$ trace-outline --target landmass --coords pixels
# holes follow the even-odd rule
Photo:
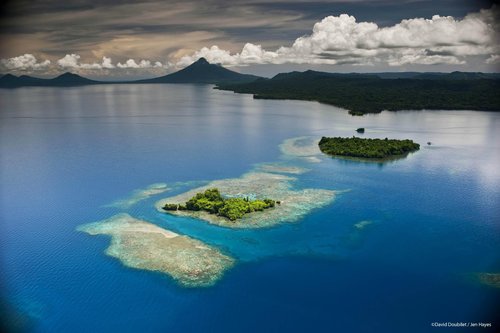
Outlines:
[[[217,84],[217,89],[252,94],[257,99],[285,99],[315,101],[347,109],[351,115],[363,115],[367,113],[378,113],[384,110],[396,111],[401,110],[469,110],[500,111],[500,75],[496,73],[478,73],[464,72],[442,73],[420,73],[414,72],[365,74],[355,73],[343,74],[312,71],[281,73],[270,79],[232,71],[217,64],[211,64],[203,57],[190,65],[176,72],[159,77],[132,81],[100,81],[88,79],[73,73],[65,73],[54,78],[39,78],[25,75],[19,76],[7,74],[0,77],[0,88],[15,88],[33,86],[64,87],[102,84],[182,83]]]
[[[129,267],[153,271],[168,274],[180,284],[187,287],[203,287],[210,286],[220,279],[225,271],[234,265],[235,260],[214,247],[187,236],[183,236],[155,225],[151,223],[134,218],[127,214],[119,214],[105,220],[80,226],[78,230],[93,235],[111,235],[111,244],[106,250],[107,255],[117,258],[125,265]]]
[[[220,216],[225,217],[232,221],[240,219],[247,214],[275,207],[276,204],[280,204],[280,201],[275,201],[267,198],[260,200],[259,199],[251,200],[247,197],[243,198],[239,197],[233,198],[225,198],[222,196],[217,188],[212,188],[196,194],[184,204],[174,204],[168,203],[162,208],[167,211],[203,211]]]
[[[225,68],[217,64],[211,64],[203,57],[192,64],[178,71],[161,77],[136,81],[133,83],[204,83],[208,84],[223,83],[234,83],[251,82],[261,77],[253,75],[239,73]]]
[[[101,84],[102,82],[85,78],[77,74],[67,72],[60,75],[50,79],[40,78],[30,76],[26,75],[17,76],[10,74],[3,75],[0,79],[0,88],[14,88],[30,86],[47,86],[60,87],[79,86]]]
[[[423,73],[405,76],[403,72],[398,76],[382,75],[388,73],[372,74],[360,74],[356,73],[344,74],[310,71],[282,73],[270,79],[261,78],[252,82],[241,84],[219,84],[216,89],[232,91],[238,93],[252,94],[257,99],[283,99],[315,101],[347,109],[351,115],[362,115],[368,113],[379,113],[384,110],[394,111],[403,110],[469,110],[500,111],[500,80],[498,74],[456,72],[450,73]]]
[[[77,74],[67,72],[54,78],[39,78],[26,75],[18,76],[7,74],[0,77],[0,88],[16,88],[30,86],[52,86],[56,87],[104,84],[125,84],[180,83],[214,84],[219,83],[237,83],[250,82],[260,78],[257,76],[235,72],[216,64],[210,64],[205,58],[201,58],[192,64],[176,72],[159,77],[148,79],[129,81],[100,81],[88,79]]]
[[[230,228],[255,228],[268,227],[284,222],[288,223],[297,221],[315,209],[326,205],[332,202],[335,196],[335,191],[320,189],[303,189],[297,190],[292,187],[297,178],[286,175],[255,171],[247,173],[239,178],[225,179],[213,181],[208,184],[177,195],[160,200],[156,205],[157,209],[161,212],[165,212],[164,208],[168,203],[173,210],[167,210],[169,214],[196,218],[212,224]],[[265,202],[265,198],[271,198],[276,202],[281,202],[270,209],[256,210],[244,214],[239,218],[231,220],[226,217],[211,213],[206,210],[186,210],[178,209],[179,205],[183,205],[198,194],[214,188],[218,189],[219,193],[226,199],[239,198],[236,202],[242,203],[242,200]]]
[[[318,144],[321,151],[328,155],[360,158],[367,159],[381,159],[401,156],[419,150],[420,145],[411,140],[381,139],[369,139],[354,137],[349,138],[335,137],[331,138],[327,137],[322,137]]]

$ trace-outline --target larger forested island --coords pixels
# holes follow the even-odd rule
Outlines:
[[[347,109],[352,115],[361,115],[367,113],[378,113],[384,110],[396,111],[401,110],[420,110],[424,109],[443,110],[469,110],[500,111],[500,80],[497,74],[455,72],[447,74],[439,73],[401,73],[397,75],[387,75],[393,73],[365,74],[340,74],[310,71],[279,74],[271,79],[260,79],[246,84],[220,84],[217,88],[223,90],[252,94],[258,99],[285,99],[317,101]]]
[[[367,139],[355,137],[349,138],[335,137],[331,138],[323,136],[319,142],[319,148],[324,153],[333,156],[353,157],[367,159],[381,159],[402,156],[420,149],[420,145],[408,139],[404,140],[388,139]]]

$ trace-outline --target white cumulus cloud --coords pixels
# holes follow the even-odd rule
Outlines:
[[[261,46],[250,43],[246,43],[241,52],[233,55],[231,55],[229,51],[221,49],[216,45],[212,46],[209,48],[205,47],[191,55],[182,57],[177,63],[177,66],[186,66],[202,57],[206,58],[209,63],[219,63],[227,66],[242,65],[266,63],[282,63],[287,62],[280,58],[278,53],[264,50]]]
[[[102,68],[108,69],[112,69],[115,68],[115,65],[112,64],[112,59],[104,56],[102,62]]]
[[[65,56],[57,61],[58,65],[64,68],[79,68],[79,64],[78,64],[80,57],[80,55],[74,54],[66,54]]]
[[[403,20],[399,23],[388,27],[380,27],[374,22],[357,22],[355,17],[345,14],[337,16],[329,16],[314,25],[311,34],[296,39],[291,46],[284,46],[274,51],[266,51],[259,45],[247,43],[239,53],[233,54],[217,46],[205,47],[194,53],[183,57],[178,61],[177,66],[185,66],[204,56],[209,62],[220,63],[227,66],[258,64],[304,63],[317,64],[341,64],[345,63],[363,65],[378,63],[394,66],[409,64],[465,64],[468,56],[479,56],[490,57],[488,63],[495,61],[494,55],[499,53],[498,19],[500,15],[497,7],[470,14],[459,20],[449,16],[434,15],[431,19],[417,18]]]
[[[0,59],[0,70],[9,72],[24,71],[28,72],[46,70],[47,73],[56,73],[62,69],[71,71],[82,72],[88,71],[92,74],[111,74],[132,69],[142,70],[149,73],[164,74],[164,70],[174,66],[174,64],[168,61],[163,62],[143,59],[137,62],[133,59],[128,59],[127,62],[114,64],[110,57],[103,56],[101,61],[87,62],[83,62],[80,54],[70,53],[52,63],[48,60],[39,61],[33,54],[26,54],[6,59]]]
[[[31,54],[25,54],[19,56],[6,59],[1,59],[0,61],[1,67],[7,70],[19,70],[23,71],[30,70],[40,70],[45,69],[51,64],[50,60],[44,60],[39,63],[35,56]]]
[[[113,64],[111,58],[105,57],[102,58],[102,62],[100,63],[95,62],[91,63],[80,63],[80,55],[76,54],[66,54],[65,56],[57,61],[58,65],[64,68],[79,69],[97,70],[102,69],[112,69],[116,67]]]
[[[117,65],[118,68],[127,69],[127,68],[136,69],[158,68],[169,68],[169,63],[165,64],[165,65],[158,61],[154,62],[154,64],[149,60],[141,60],[137,63],[134,59],[129,59],[124,63],[123,64],[119,62]]]
[[[152,61],[143,59],[137,62],[133,59],[128,59],[125,63],[118,62],[115,66],[113,63],[111,58],[104,56],[102,57],[102,61],[99,63],[95,62],[91,63],[80,63],[80,55],[76,54],[67,54],[62,58],[57,61],[57,62],[60,67],[74,69],[94,70],[107,69],[140,69],[163,68],[168,68],[171,64],[167,63],[165,65],[158,61],[152,63]]]

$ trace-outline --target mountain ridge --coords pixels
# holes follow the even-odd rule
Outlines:
[[[83,77],[77,74],[66,72],[62,74],[50,79],[39,78],[26,75],[17,76],[10,74],[6,74],[0,77],[0,88],[15,88],[20,87],[39,86],[43,86],[66,87],[87,85],[96,84],[100,84],[101,82]]]
[[[241,84],[255,82],[283,82],[291,80],[336,79],[368,79],[401,80],[407,79],[433,81],[450,81],[495,80],[500,79],[500,73],[462,72],[457,71],[449,73],[433,72],[391,72],[369,73],[346,73],[324,72],[311,70],[280,73],[269,79],[249,74],[242,74],[228,69],[218,64],[212,64],[202,57],[188,66],[176,72],[155,78],[127,81],[100,81],[87,78],[74,73],[67,72],[49,79],[35,77],[27,75],[16,76],[9,73],[0,77],[0,88],[14,88],[32,86],[44,86],[65,87],[101,84],[133,84],[190,83],[224,85]]]
[[[67,72],[49,79],[35,77],[26,75],[16,76],[9,73],[0,77],[0,88],[15,88],[29,86],[75,86],[101,84],[132,84],[155,83],[191,83],[208,84],[231,83],[244,83],[253,81],[262,77],[248,74],[243,74],[227,69],[220,65],[216,64],[210,64],[205,58],[201,58],[190,65],[176,72],[155,78],[127,81],[101,81],[89,79],[74,73]]]

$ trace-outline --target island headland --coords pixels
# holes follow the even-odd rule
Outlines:
[[[385,110],[391,111],[408,110],[469,110],[500,111],[500,81],[498,74],[472,73],[459,72],[434,74],[428,73],[398,73],[399,75],[388,76],[384,73],[366,74],[353,73],[345,74],[320,72],[308,70],[304,72],[293,72],[279,74],[270,79],[261,79],[242,84],[219,84],[216,89],[227,90],[239,93],[252,94],[257,99],[281,99],[315,101],[347,109],[351,115],[362,115],[368,113],[379,113]]]

